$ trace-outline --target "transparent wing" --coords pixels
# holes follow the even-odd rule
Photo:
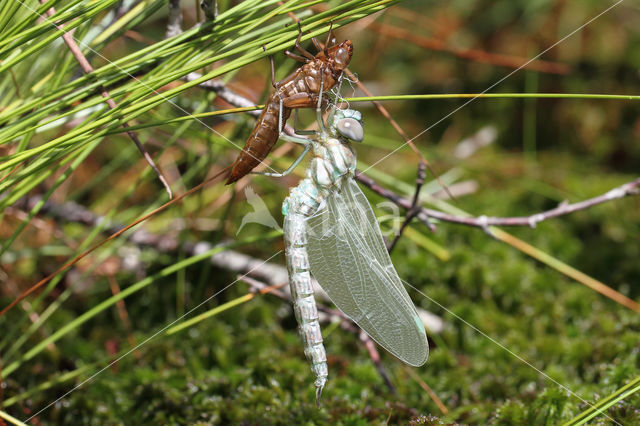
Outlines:
[[[312,274],[338,308],[348,316],[381,346],[398,358],[410,365],[417,366],[424,364],[428,356],[428,347],[425,330],[412,302],[403,286],[386,250],[378,223],[368,201],[353,179],[348,179],[339,190],[327,197],[326,206],[307,221],[309,259]]]

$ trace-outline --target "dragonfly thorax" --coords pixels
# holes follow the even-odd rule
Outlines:
[[[355,171],[356,161],[355,155],[349,143],[335,138],[328,138],[322,143],[315,143],[313,147],[314,156],[307,172],[307,177],[311,179],[318,185],[322,187],[329,188],[335,186],[343,177],[352,175]]]

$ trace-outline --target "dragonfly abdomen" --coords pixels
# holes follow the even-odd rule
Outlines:
[[[303,196],[294,190],[284,203],[283,211],[285,211],[284,228],[285,251],[294,310],[299,327],[299,332],[304,344],[304,351],[315,377],[316,396],[318,400],[328,377],[328,369],[326,361],[326,354],[319,322],[317,308],[313,293],[308,254],[306,247],[307,239],[305,221],[308,216],[318,208],[319,201],[313,197]]]
[[[270,97],[258,120],[256,125],[235,162],[226,183],[227,184],[233,183],[248,173],[260,163],[268,154],[277,141],[280,129],[278,129],[280,118],[284,124],[291,114],[291,109],[283,106],[281,111],[279,100],[276,93]]]

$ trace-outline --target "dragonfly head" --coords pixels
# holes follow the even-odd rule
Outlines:
[[[329,60],[332,64],[330,65],[340,74],[348,65],[350,61],[353,54],[353,45],[350,40],[346,40],[342,42],[327,49],[325,49],[324,54]]]
[[[359,111],[348,109],[343,110],[337,110],[333,118],[333,123],[332,127],[334,128],[338,135],[355,142],[361,142],[364,137],[364,132],[362,124],[362,116]]]

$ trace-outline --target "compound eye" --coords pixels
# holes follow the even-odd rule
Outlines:
[[[346,68],[350,61],[353,53],[353,45],[349,40],[345,40],[344,42],[340,44],[335,54],[334,58],[335,62],[335,66],[337,70],[342,70]]]
[[[364,134],[363,128],[361,124],[358,120],[351,118],[344,118],[339,120],[336,126],[337,131],[343,136],[349,139],[357,142],[361,142],[363,140]]]
[[[335,59],[336,63],[339,69],[345,69],[350,60],[350,56],[347,50],[343,48],[341,48],[336,52]]]

